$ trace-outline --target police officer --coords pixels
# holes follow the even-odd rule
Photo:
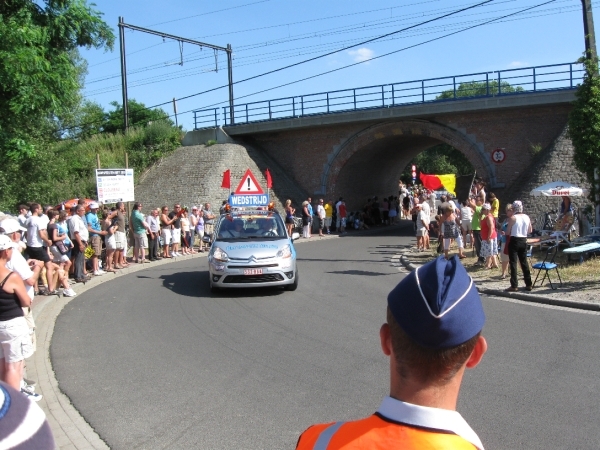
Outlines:
[[[447,261],[441,257],[417,269],[401,281],[388,295],[387,322],[380,327],[380,339],[383,353],[390,357],[391,390],[375,414],[361,420],[313,425],[302,434],[296,449],[334,450],[339,449],[483,449],[480,439],[456,410],[458,396],[465,369],[474,367],[479,363],[487,349],[487,343],[481,333],[485,320],[481,299],[472,280],[456,256]]]

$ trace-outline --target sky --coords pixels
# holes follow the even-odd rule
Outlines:
[[[199,0],[120,0],[95,0],[95,9],[103,13],[103,19],[112,27],[117,38],[113,52],[81,49],[81,55],[89,62],[83,95],[108,110],[112,101],[122,103],[118,30],[118,19],[121,15],[126,23],[222,47],[233,46],[234,105],[360,87],[439,77],[572,62],[585,52],[581,0],[495,0],[455,14],[450,13],[477,5],[486,0],[222,0],[218,2]],[[127,30],[125,34],[128,90],[129,98],[150,106],[168,103],[160,107],[173,115],[172,99],[177,98],[178,122],[186,130],[194,129],[193,110],[217,107],[220,121],[223,107],[228,104],[228,88],[218,88],[228,83],[226,53],[185,43],[181,46],[178,42],[138,31]],[[315,60],[247,81],[242,80],[310,59]],[[371,40],[390,33],[395,33],[381,39]],[[509,14],[515,15],[488,23]]]

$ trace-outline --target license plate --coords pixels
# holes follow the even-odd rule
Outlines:
[[[244,269],[243,274],[246,275],[262,275],[263,273],[263,269]]]

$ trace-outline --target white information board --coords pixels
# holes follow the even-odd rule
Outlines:
[[[96,169],[96,176],[98,199],[99,202],[105,204],[115,203],[121,201],[125,202],[134,201],[134,182],[133,169]]]

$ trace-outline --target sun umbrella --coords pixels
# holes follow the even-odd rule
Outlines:
[[[587,193],[587,189],[583,189],[573,185],[567,182],[560,181],[556,181],[540,186],[536,188],[531,191],[531,195],[536,196],[558,197],[567,196],[571,197],[574,196],[582,196]]]

